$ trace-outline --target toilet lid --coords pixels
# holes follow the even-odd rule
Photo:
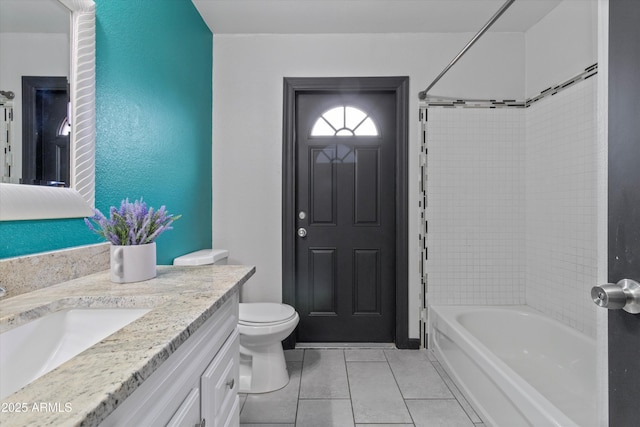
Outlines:
[[[259,323],[271,323],[284,321],[290,319],[295,313],[294,308],[286,304],[272,303],[239,303],[239,320],[244,322]]]

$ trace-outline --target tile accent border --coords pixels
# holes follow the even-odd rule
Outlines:
[[[588,67],[581,73],[557,85],[551,86],[543,91],[535,97],[520,101],[516,100],[499,100],[459,99],[444,97],[428,97],[420,104],[422,118],[422,110],[431,107],[437,107],[454,108],[458,107],[465,108],[503,108],[507,107],[516,108],[527,108],[533,104],[549,96],[552,96],[566,89],[583,80],[585,80],[597,74],[598,70],[598,64],[597,63]]]

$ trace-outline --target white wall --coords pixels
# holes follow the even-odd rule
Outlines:
[[[67,34],[37,33],[0,33],[0,50],[2,57],[0,61],[0,90],[15,92],[15,97],[13,101],[14,116],[13,131],[14,171],[16,176],[21,177],[22,165],[21,147],[22,135],[22,80],[22,76],[68,76],[70,63],[69,55],[70,41]],[[4,151],[0,149],[0,169],[4,164]]]
[[[552,85],[561,83],[579,73],[589,66],[597,62],[597,0],[564,0],[543,19],[526,32],[526,98],[532,98]]]
[[[409,254],[409,333],[411,338],[418,338],[419,290],[420,286],[418,240],[419,227],[418,198],[418,160],[419,152],[418,91],[423,90],[473,35],[468,33],[424,34],[290,35],[214,35],[213,85],[214,89],[213,188],[213,246],[230,249],[230,261],[256,265],[258,273],[243,287],[243,301],[281,301],[282,143],[282,117],[283,77],[374,76],[410,76],[409,175]],[[525,72],[524,35],[517,33],[487,33],[474,47],[432,90],[432,94],[461,97],[523,99]]]

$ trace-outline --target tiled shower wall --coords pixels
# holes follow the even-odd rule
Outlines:
[[[524,238],[524,164],[525,118],[523,109],[497,109],[429,108],[427,126],[427,200],[426,217],[428,221],[427,239],[428,255],[426,266],[428,289],[428,299],[431,304],[521,304],[525,301]]]
[[[589,290],[596,282],[596,78],[590,78],[554,95],[541,99],[527,108],[478,109],[468,108],[429,108],[426,128],[427,148],[427,191],[426,216],[428,227],[426,235],[427,259],[425,266],[429,304],[527,304],[591,336],[595,336],[595,305],[590,301]]]
[[[595,338],[596,306],[590,299],[590,290],[597,282],[596,257],[596,78],[590,78],[552,96],[545,98],[526,109],[526,141],[525,150],[526,188],[526,303],[556,319]]]

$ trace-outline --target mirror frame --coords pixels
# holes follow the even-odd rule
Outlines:
[[[70,187],[66,188],[0,183],[0,221],[67,218],[72,218],[92,216],[95,203],[95,18],[95,4],[93,0],[57,0],[71,11],[70,26],[70,94],[72,131],[70,141]]]

